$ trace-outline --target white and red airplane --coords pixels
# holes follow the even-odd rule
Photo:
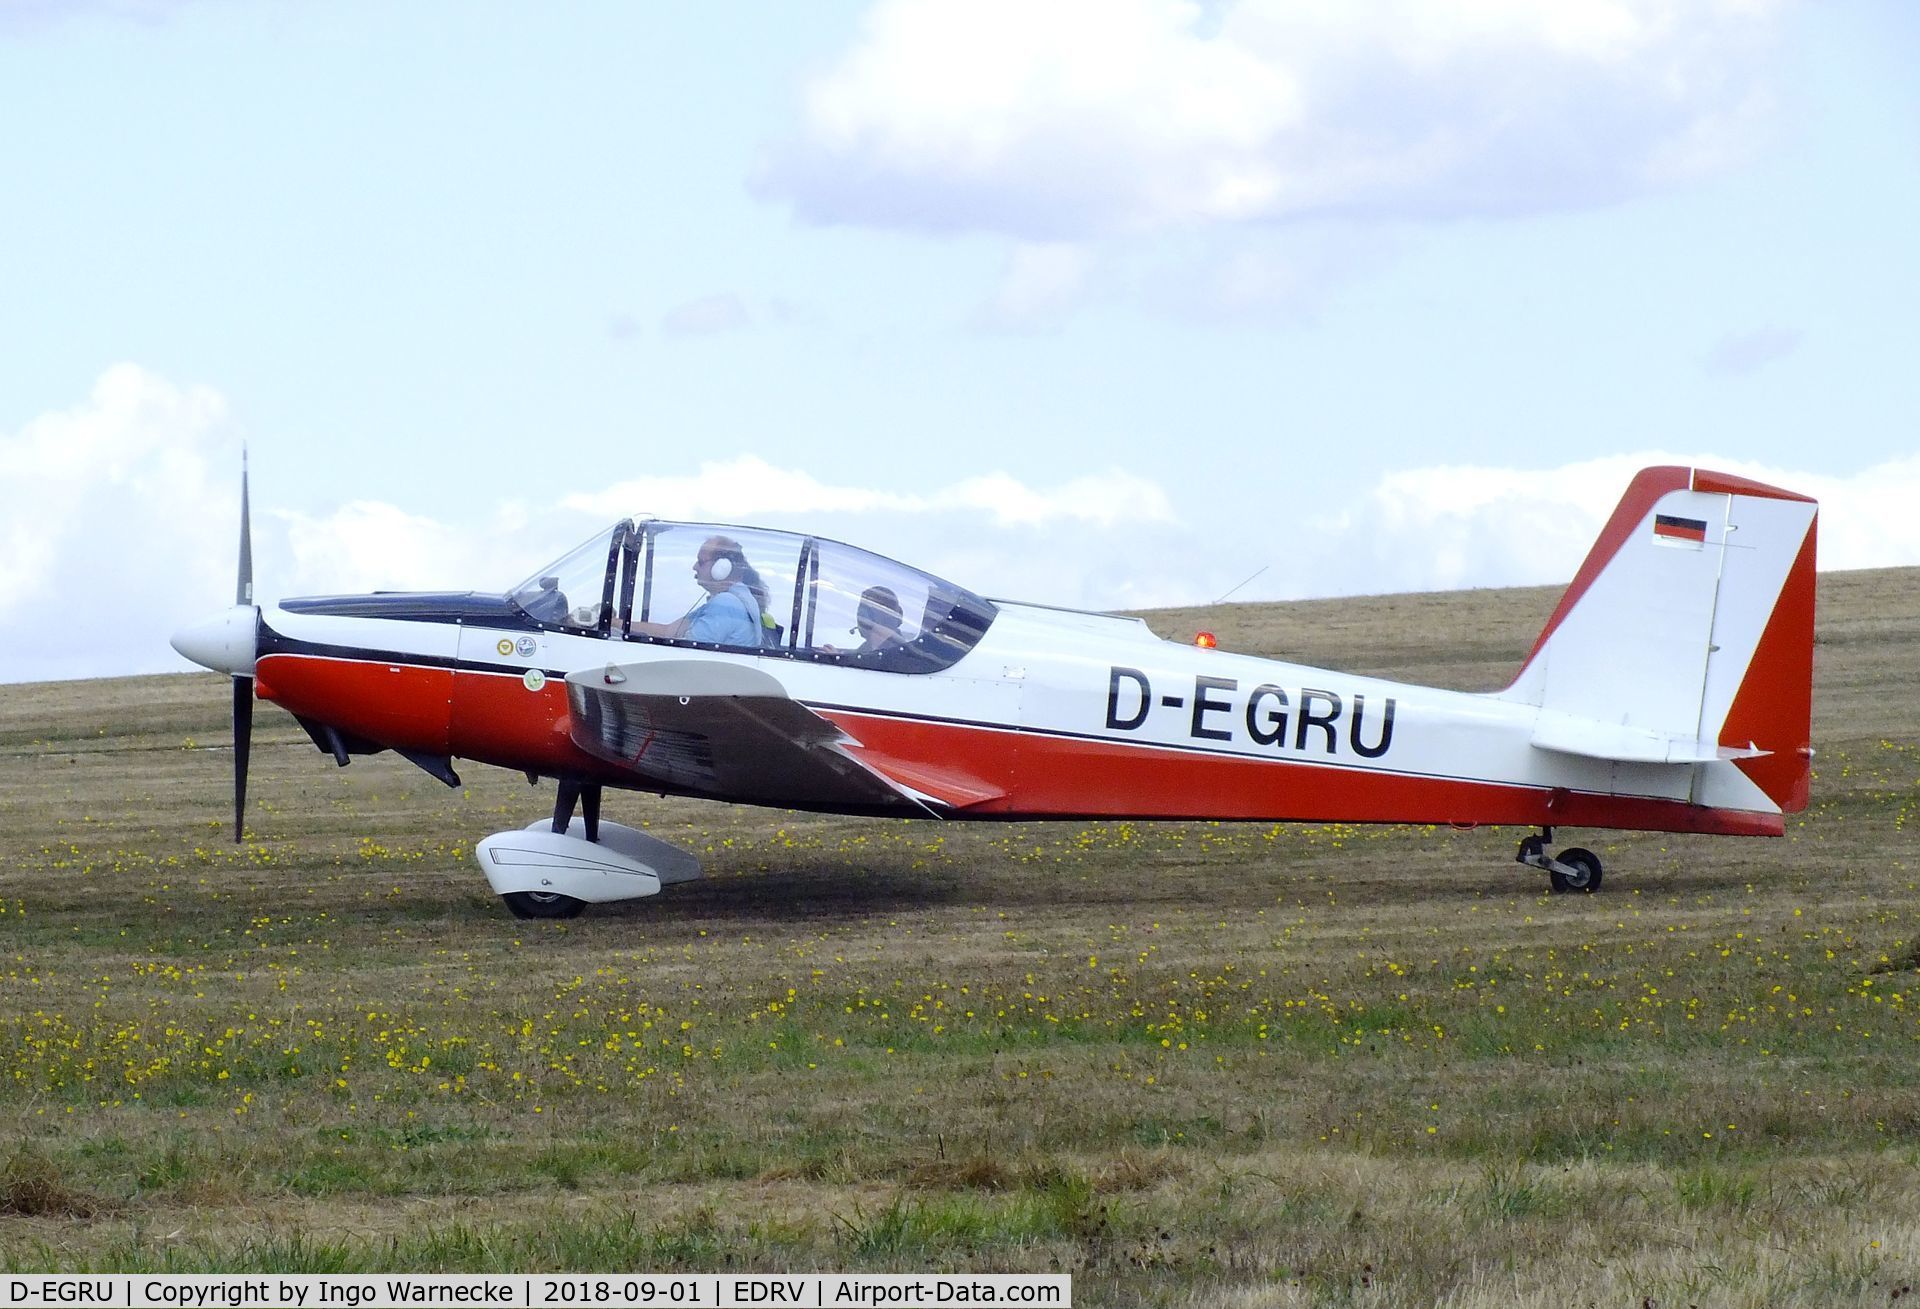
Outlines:
[[[281,704],[336,761],[391,748],[451,786],[456,756],[559,781],[553,818],[482,840],[475,853],[492,886],[519,917],[573,917],[586,905],[643,896],[701,874],[693,855],[599,816],[604,787],[839,813],[993,820],[1115,818],[1518,825],[1540,830],[1521,841],[1518,861],[1548,873],[1555,891],[1598,890],[1603,868],[1589,850],[1546,851],[1555,826],[1777,836],[1808,796],[1817,505],[1809,498],[1723,473],[1659,466],[1638,473],[1508,689],[1484,695],[1427,688],[1160,640],[1138,619],[982,598],[944,580],[835,541],[793,533],[643,519],[620,522],[507,593],[387,593],[253,604],[244,472],[238,603],[172,638],[183,656],[234,677],[236,841],[244,808],[252,698]]]

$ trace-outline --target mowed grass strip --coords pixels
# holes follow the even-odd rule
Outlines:
[[[248,840],[230,842],[224,681],[206,676],[0,687],[0,931],[0,1265],[10,1269],[952,1268],[1073,1270],[1084,1303],[1885,1303],[1920,1270],[1920,931],[1913,814],[1920,805],[1920,569],[1822,578],[1814,803],[1782,842],[1567,832],[1607,860],[1605,892],[1558,898],[1510,859],[1517,832],[1304,825],[887,823],[618,796],[609,813],[702,853],[710,879],[566,924],[520,924],[501,911],[470,859],[474,840],[545,812],[550,792],[472,765],[456,792],[383,755],[338,771],[277,709],[259,708]],[[1151,616],[1168,636],[1211,627],[1232,648],[1481,690],[1508,678],[1556,597],[1536,590],[1254,606]]]

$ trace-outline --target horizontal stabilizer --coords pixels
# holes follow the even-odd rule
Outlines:
[[[1539,715],[1530,743],[1537,748],[1567,754],[1616,762],[1688,765],[1757,757],[1771,752],[1753,747],[1741,748],[1619,724],[1611,724],[1546,710]]]

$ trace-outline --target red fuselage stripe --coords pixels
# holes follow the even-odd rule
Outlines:
[[[835,709],[819,711],[862,744],[851,752],[885,774],[890,759],[935,759],[991,788],[1007,778],[1008,795],[967,807],[969,817],[1118,817],[1378,823],[1443,823],[1542,826],[1554,824],[1748,835],[1779,835],[1785,828],[1780,814],[1704,808],[1673,800],[1603,795],[1462,778],[1430,777],[1067,736]]]

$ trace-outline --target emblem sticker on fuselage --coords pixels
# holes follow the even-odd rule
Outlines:
[[[517,643],[517,653],[523,657],[531,657],[536,651],[536,640],[530,636],[522,636]]]
[[[512,654],[514,650],[514,642],[509,638],[502,638],[497,644],[497,652],[502,656],[508,656]]]
[[[537,668],[527,670],[522,679],[523,683],[527,690],[535,693],[543,689],[547,679],[545,673]]]

